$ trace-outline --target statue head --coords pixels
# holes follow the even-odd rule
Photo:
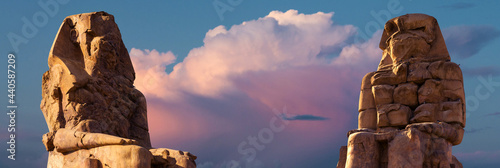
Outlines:
[[[384,52],[383,57],[379,65],[379,70],[389,70],[393,65],[404,62],[413,62],[424,61],[428,62],[440,60],[450,60],[450,57],[446,47],[445,42],[436,19],[431,16],[423,14],[407,14],[389,20],[385,25],[383,34],[379,46]]]
[[[122,40],[120,32],[113,16],[105,12],[93,12],[68,16],[63,22],[55,39],[48,58],[49,70],[44,74],[42,88],[42,98],[41,109],[45,116],[49,131],[54,132],[61,128],[69,129],[75,131],[95,133],[102,133],[137,140],[141,146],[151,148],[147,122],[146,101],[144,95],[134,87],[135,72],[128,52]]]

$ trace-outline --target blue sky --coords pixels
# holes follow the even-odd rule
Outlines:
[[[138,75],[154,77],[153,83],[144,84],[142,77],[135,82],[148,99],[150,123],[153,146],[188,150],[199,156],[197,162],[200,167],[217,167],[235,161],[248,167],[301,167],[305,166],[330,167],[337,162],[339,146],[346,144],[345,132],[357,126],[357,106],[359,86],[363,74],[375,70],[381,55],[378,50],[379,30],[387,19],[408,13],[424,13],[435,17],[439,23],[453,61],[460,65],[463,71],[466,96],[468,101],[466,133],[462,144],[453,147],[453,152],[466,167],[493,167],[500,164],[500,147],[497,143],[500,136],[496,128],[500,126],[500,111],[497,107],[500,97],[500,87],[494,84],[500,82],[500,47],[500,29],[498,1],[419,1],[411,0],[334,2],[325,0],[315,1],[212,0],[194,1],[173,0],[149,2],[56,1],[59,9],[36,26],[37,32],[31,32],[32,37],[28,37],[22,32],[24,21],[33,22],[33,17],[45,12],[39,2],[45,3],[49,0],[4,2],[1,7],[0,53],[6,63],[9,52],[17,56],[17,83],[16,98],[19,109],[16,117],[17,161],[8,160],[6,151],[0,160],[0,167],[38,167],[45,164],[47,156],[40,138],[48,130],[39,107],[41,97],[41,76],[48,69],[47,57],[54,38],[63,19],[69,15],[97,11],[105,11],[113,15],[121,31],[123,40],[131,55]],[[246,163],[238,151],[238,145],[252,137],[266,131],[274,117],[273,110],[292,113],[284,118],[285,130],[272,133],[272,141],[266,144],[264,150],[257,149],[257,156],[252,162]],[[298,28],[282,25],[280,18],[300,18],[302,14],[317,21]],[[7,142],[7,116],[0,117],[0,141]],[[25,37],[26,42],[15,47],[8,38],[9,33]],[[280,43],[276,51],[265,46],[292,39],[303,39],[293,43]],[[161,126],[162,121],[172,123],[183,121],[185,125],[180,128],[171,128],[169,124]],[[214,79],[201,78],[198,73],[207,71],[213,75]],[[280,52],[284,57],[272,57],[267,55],[271,50]],[[215,43],[228,44],[229,48],[212,48]],[[327,26],[318,31],[307,26]],[[7,105],[6,95],[0,101]],[[493,81],[492,85],[484,84],[487,80]],[[1,143],[2,149],[7,149],[6,143]],[[211,57],[208,53],[222,53]],[[215,63],[214,58],[224,60]],[[311,34],[301,34],[302,30]]]

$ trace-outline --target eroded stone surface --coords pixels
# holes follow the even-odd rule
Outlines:
[[[436,61],[429,65],[429,71],[432,75],[432,78],[444,79],[449,80],[459,80],[461,81],[463,79],[462,72],[459,66],[459,65],[456,64],[452,62],[444,61]]]
[[[41,107],[49,127],[49,131],[54,132],[61,128],[65,128],[84,132],[101,133],[137,140],[140,145],[147,148],[151,147],[148,130],[145,98],[140,91],[136,90],[133,85],[135,74],[127,51],[121,39],[121,35],[112,15],[102,12],[83,14],[69,16],[63,21],[50,52],[48,62],[50,70],[43,75],[42,93],[43,97]]]
[[[377,141],[375,141],[375,135],[371,133],[362,132],[358,132],[350,135],[348,141],[346,163],[346,167],[366,168],[370,168],[377,164],[380,156],[379,150],[379,146]]]
[[[46,168],[74,168],[87,167],[84,165],[88,165],[88,168],[106,167],[121,168],[144,168],[151,167],[151,163],[153,155],[145,148],[135,145],[109,145],[86,149],[82,149],[67,153],[61,153],[55,150],[53,151],[49,151],[49,161]]]
[[[48,58],[49,70],[43,75],[41,108],[50,131],[42,137],[42,141],[49,152],[48,167],[161,167],[195,167],[195,156],[186,152],[178,151],[173,153],[166,158],[155,159],[150,151],[151,147],[147,118],[146,100],[143,94],[134,87],[135,73],[130,59],[113,16],[105,12],[93,12],[68,16],[63,22],[55,39]],[[152,163],[162,159],[166,162],[169,158],[175,158],[176,162],[166,165],[152,165]]]
[[[369,109],[374,108],[376,107],[375,102],[374,96],[373,93],[371,86],[369,89],[363,89],[360,91],[359,106],[358,111],[361,111]]]
[[[408,76],[407,80],[410,82],[421,83],[428,79],[432,78],[432,76],[429,70],[428,69],[429,63],[427,62],[418,62],[414,63],[410,63],[409,68]]]
[[[348,142],[346,156],[346,160],[339,160],[338,167],[345,163],[345,167],[423,167],[430,168],[463,167],[460,163],[451,153],[452,146],[460,144],[463,138],[465,123],[465,99],[462,75],[459,65],[449,61],[451,60],[439,27],[435,18],[424,14],[407,14],[390,20],[386,23],[379,47],[384,51],[377,71],[368,73],[362,80],[359,106],[358,129],[348,131]],[[373,115],[376,110],[376,116]]]
[[[365,128],[376,130],[377,128],[377,113],[376,109],[372,108],[370,109],[364,110],[359,113],[358,120],[358,129]]]
[[[418,89],[418,85],[417,85],[413,83],[406,83],[398,85],[396,88],[395,88],[393,96],[394,100],[394,104],[395,103],[406,105],[412,107],[416,107],[418,104],[418,95],[417,93]]]
[[[339,160],[337,164],[337,168],[345,168],[347,153],[347,146],[342,146],[339,151]]]
[[[408,124],[411,116],[411,109],[408,107],[404,105],[398,104],[385,104],[377,108],[377,112],[379,120],[378,121],[377,126],[380,127],[385,127],[390,126],[394,127],[403,126]]]
[[[394,86],[390,85],[376,85],[372,87],[372,88],[375,104],[378,106],[382,105],[387,104],[393,103],[394,99],[393,98]]]
[[[395,85],[406,82],[407,78],[407,73],[408,65],[404,63],[400,63],[395,65],[389,70],[384,70],[376,71],[371,80],[373,86],[374,85]]]
[[[427,122],[432,122],[436,121],[441,118],[440,117],[438,113],[439,113],[440,109],[440,105],[436,103],[425,103],[427,104],[422,104],[415,109],[413,118],[411,120],[412,123]]]
[[[157,149],[150,149],[150,151],[153,155],[155,157],[153,165],[155,165],[152,167],[157,167],[176,168],[196,168],[196,165],[194,161],[197,157],[191,153],[182,151],[164,148],[159,148]]]

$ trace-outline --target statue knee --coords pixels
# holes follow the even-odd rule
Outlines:
[[[374,165],[378,165],[380,154],[379,150],[380,150],[379,144],[376,140],[375,134],[367,132],[357,132],[349,135],[348,146],[346,164],[346,168],[351,167],[370,167]]]

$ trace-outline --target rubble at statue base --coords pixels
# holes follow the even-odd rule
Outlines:
[[[462,167],[461,163],[452,155],[452,146],[460,144],[463,138],[465,123],[465,100],[462,74],[460,66],[450,61],[450,57],[436,19],[424,14],[408,14],[389,20],[386,24],[379,47],[383,50],[383,57],[376,72],[368,73],[362,81],[359,103],[358,129],[348,131],[348,145],[340,148],[340,158],[336,168],[392,168],[396,167],[413,168],[453,168]]]
[[[43,136],[43,142],[49,154],[47,167],[54,168],[82,167],[87,168],[109,167],[116,168],[195,168],[195,156],[187,152],[163,148],[153,149],[151,145],[147,120],[146,100],[142,93],[134,88],[135,73],[128,52],[123,43],[120,32],[115,22],[113,16],[104,12],[94,12],[69,16],[64,20],[56,37],[48,58],[49,69],[43,76],[41,108],[50,131]]]

